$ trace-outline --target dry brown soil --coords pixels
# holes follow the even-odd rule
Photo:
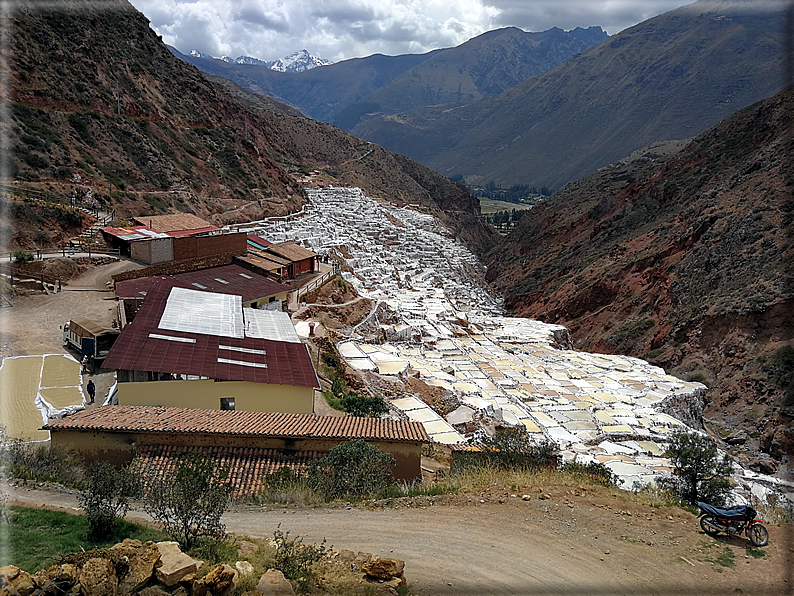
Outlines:
[[[278,525],[307,542],[320,542],[325,538],[333,547],[406,560],[406,575],[414,595],[637,594],[679,595],[688,594],[750,594],[768,596],[792,593],[792,537],[790,527],[769,525],[771,541],[762,558],[755,558],[746,552],[747,539],[722,537],[713,540],[700,531],[696,517],[680,508],[655,508],[625,500],[601,489],[596,490],[544,489],[549,498],[541,501],[537,489],[531,489],[532,500],[523,501],[520,493],[495,489],[482,494],[419,498],[410,502],[401,498],[389,506],[373,503],[356,506],[340,504],[317,508],[236,506],[222,517],[229,532],[270,538]],[[10,487],[11,496],[21,502],[36,502],[75,508],[77,499],[69,493]],[[723,566],[714,562],[728,548],[733,555],[734,566]],[[137,509],[134,516],[146,516]]]

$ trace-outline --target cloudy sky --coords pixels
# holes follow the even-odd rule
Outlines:
[[[454,46],[486,31],[507,26],[514,26],[529,31],[542,31],[555,26],[567,29],[599,25],[611,35],[646,19],[691,2],[691,0],[131,0],[132,4],[150,19],[152,28],[169,44],[186,53],[194,49],[216,56],[251,56],[266,60],[277,59],[304,48],[315,55],[335,62],[346,59],[380,53],[390,55],[425,52],[433,49]]]

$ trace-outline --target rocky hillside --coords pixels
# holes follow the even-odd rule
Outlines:
[[[546,71],[607,38],[606,34],[599,26],[586,29],[577,28],[569,32],[556,28],[537,33],[508,28],[487,32],[459,46],[418,55],[387,56],[377,55],[349,60],[301,73],[279,73],[262,66],[233,64],[221,60],[185,55],[172,48],[173,53],[206,73],[226,78],[253,92],[263,94],[295,106],[308,116],[349,130],[360,121],[381,114],[390,114],[430,105],[467,103],[498,94],[535,75]]]
[[[564,189],[547,203],[536,207],[521,219],[517,229],[489,255],[489,280],[507,296],[507,306],[516,314],[568,326],[580,349],[638,355],[681,377],[704,381],[709,387],[706,415],[713,429],[732,444],[749,452],[755,469],[774,470],[779,460],[794,448],[794,388],[794,361],[784,347],[792,340],[792,264],[794,257],[790,232],[794,217],[794,137],[794,86],[776,96],[745,109],[690,142],[649,147]]]
[[[741,108],[779,92],[784,87],[783,70],[787,2],[780,0],[757,2],[749,0],[700,0],[629,28],[547,72],[531,78],[500,95],[453,109],[437,107],[366,120],[350,132],[417,160],[450,177],[463,176],[467,183],[497,182],[503,186],[522,184],[557,189],[654,142],[689,138],[705,130]]]
[[[328,126],[302,117],[289,108],[265,98],[251,99],[239,88],[233,91],[207,79],[197,69],[175,58],[149,26],[145,17],[124,0],[104,0],[101,11],[89,0],[72,0],[52,5],[21,3],[10,22],[10,48],[3,50],[2,73],[11,84],[13,98],[5,131],[12,147],[9,175],[18,183],[56,195],[84,194],[90,189],[100,207],[115,208],[120,215],[174,211],[194,212],[217,223],[286,213],[302,206],[302,192],[294,177],[317,168],[342,181],[359,185],[375,196],[421,204],[449,219],[464,213],[463,238],[489,243],[487,231],[477,222],[478,202],[460,187],[429,170]]]

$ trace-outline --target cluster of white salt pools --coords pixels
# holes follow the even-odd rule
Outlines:
[[[392,376],[417,375],[429,385],[443,387],[458,396],[461,407],[444,417],[413,395],[389,402],[407,418],[422,423],[433,441],[448,444],[462,443],[466,438],[457,430],[479,413],[526,429],[535,440],[550,440],[560,446],[564,458],[584,463],[598,461],[609,467],[627,487],[650,482],[656,476],[670,470],[669,461],[662,457],[667,435],[685,424],[664,411],[672,400],[700,399],[705,386],[681,380],[638,358],[587,353],[559,347],[567,342],[566,328],[526,319],[504,317],[500,301],[480,282],[485,270],[474,255],[455,241],[434,217],[416,211],[383,205],[356,188],[307,189],[309,200],[304,218],[264,223],[252,231],[274,242],[296,240],[319,254],[344,253],[353,272],[344,274],[362,296],[385,303],[400,321],[380,325],[389,343],[374,344],[355,333],[337,346],[342,356],[356,369]],[[749,480],[761,478],[749,470],[736,471]]]

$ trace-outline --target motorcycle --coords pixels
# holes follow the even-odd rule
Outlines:
[[[763,547],[768,544],[769,536],[767,529],[760,523],[766,520],[756,519],[757,513],[753,507],[742,505],[725,509],[714,507],[705,503],[698,502],[701,529],[708,535],[713,537],[722,532],[732,536],[745,532],[751,543],[755,547]]]

